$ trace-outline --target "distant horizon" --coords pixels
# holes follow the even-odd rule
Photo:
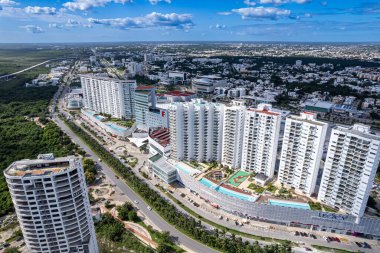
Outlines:
[[[17,43],[26,41],[30,43],[91,43],[124,42],[185,42],[189,41],[246,42],[262,43],[266,42],[313,43],[380,43],[380,2],[376,0],[357,1],[353,0],[338,1],[328,0],[225,0],[221,1],[199,0],[193,0],[189,2],[182,0],[60,0],[56,1],[40,0],[0,0],[0,35],[0,43]]]
[[[371,41],[362,41],[358,42],[352,41],[220,41],[214,40],[216,41],[208,40],[210,41],[194,40],[175,40],[169,41],[171,40],[165,41],[166,40],[158,41],[153,41],[145,40],[147,41],[140,40],[142,41],[83,41],[73,42],[75,41],[69,42],[0,42],[0,45],[38,45],[61,44],[103,44],[101,43],[108,44],[114,44],[123,43],[127,44],[142,43],[150,44],[163,43],[184,44],[188,43],[211,44],[225,44],[236,43],[257,44],[316,44],[379,44],[380,46],[380,41],[373,42]]]

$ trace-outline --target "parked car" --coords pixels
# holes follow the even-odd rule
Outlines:
[[[372,249],[370,248],[372,248],[367,242],[363,242],[362,244],[364,248]]]

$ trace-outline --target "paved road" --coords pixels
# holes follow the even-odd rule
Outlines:
[[[32,66],[16,72],[9,74],[1,76],[0,75],[0,79],[6,79],[8,77],[16,75],[24,72],[39,66],[47,63],[53,60],[48,60],[43,62],[42,62],[38,64]]]
[[[117,179],[114,173],[107,165],[102,162],[99,162],[102,168],[103,173],[125,194],[131,199],[139,201],[138,207],[141,212],[153,222],[156,226],[165,231],[169,231],[171,235],[177,238],[180,245],[184,247],[187,250],[194,252],[209,252],[211,253],[216,251],[194,240],[180,232],[174,227],[167,223],[163,218],[153,211],[149,211],[146,204],[142,198],[135,193],[122,181]],[[99,157],[82,142],[58,117],[54,117],[54,120],[60,128],[94,160],[98,162]]]

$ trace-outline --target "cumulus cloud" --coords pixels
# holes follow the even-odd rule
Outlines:
[[[80,22],[76,20],[72,19],[68,19],[67,24],[66,22],[66,27],[75,27],[81,24],[80,23]]]
[[[63,29],[68,30],[70,29],[68,28],[73,28],[81,26],[81,22],[77,20],[73,19],[69,19],[65,22],[67,23],[51,23],[49,24],[49,28]],[[83,27],[88,27],[85,25],[83,25]]]
[[[15,1],[7,0],[0,0],[0,6],[7,6],[16,5],[17,3]]]
[[[222,30],[226,29],[226,25],[218,24],[214,25],[210,25],[209,28],[211,29],[215,29]]]
[[[312,16],[312,14],[310,13],[306,13],[303,15],[307,18],[311,18]]]
[[[35,25],[26,25],[24,26],[20,26],[20,28],[22,28],[26,30],[27,32],[36,33],[43,33],[46,31],[44,30],[40,27]]]
[[[28,6],[24,8],[24,11],[28,14],[43,15],[41,14],[50,15],[56,15],[57,13],[57,9],[53,7],[48,7],[32,6]]]
[[[50,25],[49,23],[49,28],[63,29],[64,27],[64,25],[55,23],[51,23]]]
[[[258,0],[258,3],[263,4],[269,4],[280,5],[290,3],[304,4],[311,1],[312,0]]]
[[[286,9],[280,9],[273,7],[265,7],[259,6],[261,7],[251,7],[245,8],[233,9],[232,11],[241,15],[242,19],[258,18],[269,19],[277,19],[283,17],[289,17],[291,13],[291,11]]]
[[[160,2],[165,2],[170,4],[171,2],[171,0],[149,0],[149,2],[153,5],[155,5],[159,3]]]
[[[75,1],[63,3],[63,6],[72,11],[80,10],[85,11],[83,10],[88,10],[95,7],[104,7],[106,4],[111,3],[117,3],[124,4],[128,2],[131,2],[131,0],[73,0]]]
[[[232,12],[217,12],[218,16],[219,15],[227,16],[232,14]]]
[[[243,3],[249,6],[255,6],[256,4],[256,2],[252,2],[249,0],[244,0],[244,2]]]
[[[193,27],[192,16],[191,14],[179,14],[175,13],[165,14],[153,12],[142,17],[128,17],[124,18],[104,19],[99,19],[89,18],[88,21],[92,24],[99,24],[111,27],[125,30],[132,29],[157,27],[168,28],[172,28],[181,29],[187,31]]]

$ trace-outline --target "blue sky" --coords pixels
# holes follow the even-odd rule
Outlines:
[[[380,1],[368,0],[216,0],[44,0],[36,1],[0,0],[0,43],[37,42],[100,42],[123,41],[269,41],[324,42],[380,42]]]

